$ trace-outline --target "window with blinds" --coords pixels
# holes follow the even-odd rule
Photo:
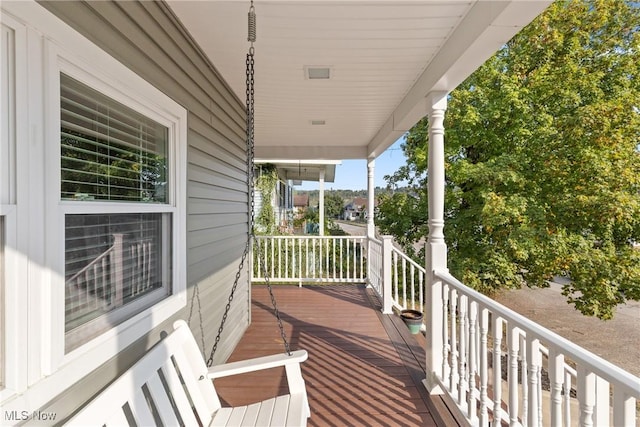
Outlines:
[[[61,99],[61,199],[88,200],[101,200],[166,203],[168,132],[167,128],[124,105],[115,101],[84,84],[62,73],[60,77]]]
[[[61,200],[82,202],[90,213],[66,212],[65,220],[65,351],[69,352],[98,335],[171,295],[172,259],[172,210],[168,203],[168,187],[169,133],[168,128],[61,72],[60,76],[61,136]],[[129,202],[116,211],[100,212],[105,202]],[[156,207],[157,212],[149,212],[149,205]],[[141,213],[135,206],[145,205]]]

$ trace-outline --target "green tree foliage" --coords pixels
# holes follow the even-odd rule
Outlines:
[[[640,8],[628,1],[557,1],[490,59],[451,94],[446,119],[446,211],[445,234],[450,250],[449,270],[467,284],[487,294],[504,287],[541,286],[558,274],[572,279],[564,288],[564,295],[584,314],[611,319],[616,304],[640,299],[640,251],[632,247],[631,242],[640,242]],[[389,179],[391,184],[408,178],[415,194],[388,196],[380,208],[379,226],[410,244],[426,236],[427,119],[412,128],[403,147],[409,162]]]
[[[344,208],[344,202],[343,198],[339,195],[332,191],[326,194],[324,202],[325,211],[325,215],[329,218],[341,218]]]
[[[271,164],[261,165],[255,183],[255,188],[260,194],[262,201],[260,211],[255,219],[257,232],[258,231],[268,235],[274,234],[276,228],[275,213],[272,204],[275,189],[278,182],[278,177],[277,168]]]

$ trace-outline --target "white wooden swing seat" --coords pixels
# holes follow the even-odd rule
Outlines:
[[[305,426],[310,413],[305,385],[300,366],[308,357],[306,350],[293,351],[291,355],[281,354],[225,364],[207,368],[196,342],[186,322],[180,320],[174,323],[174,331],[147,352],[144,356],[76,414],[66,425],[75,426],[101,425],[112,426],[130,425],[132,420],[139,426],[154,426],[158,418],[164,426],[184,425],[190,426]],[[290,393],[250,405],[238,407],[222,407],[212,381],[218,378],[283,366],[285,369]]]

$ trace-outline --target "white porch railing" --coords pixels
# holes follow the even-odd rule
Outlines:
[[[278,283],[365,283],[367,275],[366,250],[366,236],[256,236],[253,252],[252,282],[266,282],[264,268],[270,281]]]
[[[394,305],[401,310],[408,309],[424,311],[424,298],[425,268],[417,263],[396,247],[392,247],[391,251],[392,285],[392,292]]]
[[[152,256],[153,252],[153,244],[151,240],[140,240],[124,244],[124,234],[113,234],[114,244],[87,265],[65,281],[65,309],[66,323],[69,328],[83,322],[86,316],[93,316],[97,313],[107,312],[123,305],[127,299],[130,300],[153,289],[154,285],[152,280],[153,268]]]
[[[374,239],[369,239],[368,274],[367,278],[368,282],[380,297],[383,303],[383,311],[390,314],[393,308],[400,310],[408,309],[424,311],[424,303],[425,268],[421,266],[396,247],[391,236],[382,236],[382,240]]]
[[[442,331],[431,331],[442,336],[442,366],[434,368],[444,391],[452,397],[461,413],[472,426],[500,425],[537,427],[544,426],[637,426],[636,400],[640,398],[640,379],[464,285],[446,271],[435,271],[435,279],[443,282],[443,291],[437,305],[442,306]],[[393,308],[423,310],[425,302],[426,270],[394,246],[391,236],[383,236],[380,240],[357,236],[259,236],[256,243],[259,247],[261,258],[273,282],[368,283],[379,295],[385,313],[392,313]],[[253,282],[264,281],[262,271],[258,271],[254,258]]]
[[[503,421],[511,426],[636,426],[636,401],[640,396],[640,379],[464,285],[446,271],[437,271],[434,276],[443,281],[442,305],[443,309],[443,364],[438,375],[443,386],[472,425],[500,425]]]

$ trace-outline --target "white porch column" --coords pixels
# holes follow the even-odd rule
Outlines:
[[[368,216],[367,223],[367,238],[375,238],[374,208],[375,200],[374,172],[375,166],[375,159],[370,159],[367,164],[367,182],[368,204],[368,208],[367,212]]]
[[[426,293],[425,298],[426,334],[426,359],[427,375],[425,381],[425,385],[431,394],[439,394],[444,393],[437,378],[442,376],[443,362],[443,348],[445,344],[443,336],[443,325],[442,282],[436,279],[433,274],[434,270],[447,270],[447,249],[443,234],[444,222],[444,199],[445,183],[444,160],[444,117],[447,104],[447,92],[429,93],[426,98],[429,123],[428,173],[428,217],[429,233],[426,245]]]
[[[324,235],[324,186],[325,172],[322,168],[319,175],[319,235],[322,236]]]

